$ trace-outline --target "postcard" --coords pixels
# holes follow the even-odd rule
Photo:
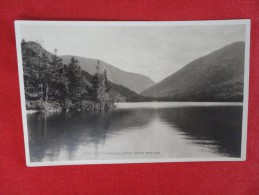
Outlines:
[[[26,160],[27,166],[73,165],[82,164],[144,163],[171,162],[226,161],[244,161],[246,157],[249,69],[250,19],[239,20],[143,22],[125,22],[55,21],[15,21],[15,27],[21,100]]]

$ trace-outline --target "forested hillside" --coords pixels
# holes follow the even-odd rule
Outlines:
[[[94,75],[92,75],[82,70],[77,59],[72,56],[70,60],[66,65],[63,61],[57,54],[57,50],[55,50],[53,54],[45,50],[40,44],[33,42],[26,42],[24,39],[21,44],[22,49],[24,80],[26,103],[27,109],[36,110],[51,110],[55,109],[60,110],[92,110],[96,109],[101,110],[106,110],[113,107],[115,102],[128,101],[144,101],[149,100],[149,98],[141,96],[125,87],[115,84],[107,80],[107,74],[106,70],[100,71],[99,62],[96,66],[96,71]]]
[[[212,102],[217,101],[221,102],[224,101],[243,102],[244,69],[244,60],[245,42],[235,42],[191,62],[175,73],[141,93],[143,95],[155,97],[160,100],[173,101],[210,101]]]
[[[155,84],[156,83],[149,78],[143,75],[124,71],[116,67],[101,60],[95,59],[91,59],[78,56],[74,56],[79,62],[80,65],[82,69],[83,70],[91,74],[92,75],[94,75],[96,71],[96,65],[99,64],[100,68],[101,72],[102,71],[106,70],[108,80],[112,82],[113,83],[124,86],[137,93],[139,93]],[[70,60],[72,56],[67,55],[65,56],[60,56],[63,60],[64,63],[69,63]]]

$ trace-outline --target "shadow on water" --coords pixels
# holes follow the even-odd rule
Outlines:
[[[154,111],[146,110],[116,110],[104,114],[98,113],[86,113],[82,112],[76,113],[36,113],[27,115],[29,139],[30,156],[32,162],[41,162],[46,156],[51,161],[55,161],[60,154],[62,152],[66,151],[66,160],[73,160],[75,153],[80,146],[90,144],[88,143],[94,144],[97,150],[99,144],[104,145],[106,139],[124,131],[135,131],[139,130],[146,125],[148,125],[154,116]]]
[[[159,109],[158,112],[161,119],[165,121],[172,126],[177,128],[181,133],[185,135],[187,139],[191,140],[194,144],[210,146],[215,146],[218,153],[223,154],[230,157],[240,157],[241,153],[241,145],[242,123],[242,106],[228,107],[220,106],[218,107],[185,107],[173,108]]]
[[[201,146],[205,148],[213,148],[213,152],[231,157],[240,157],[241,149],[242,117],[242,106],[222,106],[200,107],[195,107],[151,108],[115,109],[105,114],[97,113],[36,113],[27,115],[29,139],[30,156],[32,162],[66,160],[85,159],[84,153],[87,148],[92,147],[98,152],[99,147],[109,149],[114,143],[114,139],[118,140],[124,135],[118,147],[122,147],[124,141],[136,146],[136,144],[129,135],[134,135],[138,137],[138,141],[142,140],[144,141],[155,136],[161,137],[163,132],[167,140],[158,144],[159,149],[173,138],[175,130],[180,134],[184,135],[182,139],[188,140],[192,144]],[[155,122],[157,130],[153,131],[153,135],[147,134],[152,131],[152,127],[151,122]],[[152,142],[143,144],[149,147]],[[78,151],[83,151],[83,153],[75,153]]]

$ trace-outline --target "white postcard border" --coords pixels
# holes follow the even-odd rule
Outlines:
[[[20,90],[21,105],[24,139],[25,150],[26,160],[26,164],[28,167],[47,166],[70,165],[97,164],[113,164],[136,163],[155,163],[180,162],[201,162],[208,161],[206,162],[217,161],[246,161],[247,138],[248,118],[248,107],[249,85],[249,77],[250,43],[250,19],[240,19],[238,20],[217,20],[195,21],[126,21],[59,21],[37,21],[15,20],[15,28],[16,42],[18,65],[19,82]],[[244,87],[243,112],[242,125],[242,133],[241,154],[240,158],[225,157],[215,158],[172,158],[150,159],[127,159],[105,160],[86,160],[66,161],[44,162],[31,162],[30,158],[27,119],[25,99],[24,83],[23,74],[22,58],[21,47],[20,41],[22,37],[21,36],[20,27],[26,25],[34,25],[75,26],[83,26],[81,25],[90,26],[189,26],[193,25],[193,26],[226,25],[238,25],[240,24],[246,25],[245,46],[245,54]]]

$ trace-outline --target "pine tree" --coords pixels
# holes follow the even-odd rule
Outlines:
[[[111,89],[111,87],[108,80],[107,76],[107,72],[105,68],[104,73],[104,77],[106,89],[106,93],[109,93]]]
[[[52,55],[50,65],[51,74],[50,81],[50,88],[49,86],[50,92],[51,100],[59,102],[61,105],[62,109],[66,110],[67,104],[67,100],[69,91],[68,86],[68,80],[66,76],[66,72],[65,67],[63,63],[61,58],[57,56],[57,49],[54,50],[54,55]]]
[[[41,52],[37,53],[30,50],[26,47],[27,44],[25,40],[22,40],[21,47],[22,47],[23,65],[24,74],[25,96],[27,101],[34,100],[32,101],[37,101],[39,102],[38,107],[38,109],[43,109],[43,105],[46,101],[47,94],[46,91],[48,80],[49,74],[48,73],[49,62],[45,52]]]
[[[23,69],[24,81],[25,93],[25,97],[27,101],[35,99],[37,99],[37,90],[35,82],[35,79],[31,78],[34,76],[33,73],[33,66],[32,59],[30,56],[30,50],[27,49],[27,44],[25,40],[23,39],[21,44],[22,54]]]
[[[101,73],[100,68],[100,61],[98,61],[98,63],[96,67],[96,72],[92,79],[92,101],[96,104],[98,104],[100,109],[103,110],[104,110],[109,102],[110,99],[109,92],[110,89],[109,84],[107,77],[107,74],[106,69],[103,74]]]
[[[68,83],[69,93],[69,97],[73,108],[81,109],[82,107],[82,97],[83,93],[85,93],[84,83],[83,81],[82,72],[78,62],[74,57],[72,57],[69,64],[68,65],[68,69],[67,76],[69,84]]]
[[[53,54],[49,54],[43,50],[36,44],[29,44],[24,39],[21,43],[22,49],[24,80],[26,103],[28,109],[43,109],[47,110],[47,105],[50,104],[54,107],[54,105],[60,105],[63,110],[71,109],[80,110],[87,108],[96,108],[102,110],[104,110],[112,105],[111,97],[111,87],[107,77],[107,70],[102,71],[100,65],[100,60],[96,67],[96,72],[94,76],[89,76],[88,73],[81,70],[78,60],[72,57],[68,65],[63,64],[62,59],[57,54],[57,50],[55,49]]]
[[[98,63],[96,67],[96,72],[92,78],[91,81],[92,86],[91,91],[91,95],[90,93],[91,99],[94,103],[95,104],[99,101],[98,100],[97,94],[99,83],[100,75],[100,71],[99,60]],[[95,106],[94,104],[94,108]]]
[[[48,104],[49,90],[49,86],[51,74],[49,67],[50,67],[49,61],[47,56],[45,52],[41,55],[43,56],[39,56],[40,60],[40,64],[39,69],[41,85],[42,103],[44,102],[44,108],[46,111],[47,102]]]

